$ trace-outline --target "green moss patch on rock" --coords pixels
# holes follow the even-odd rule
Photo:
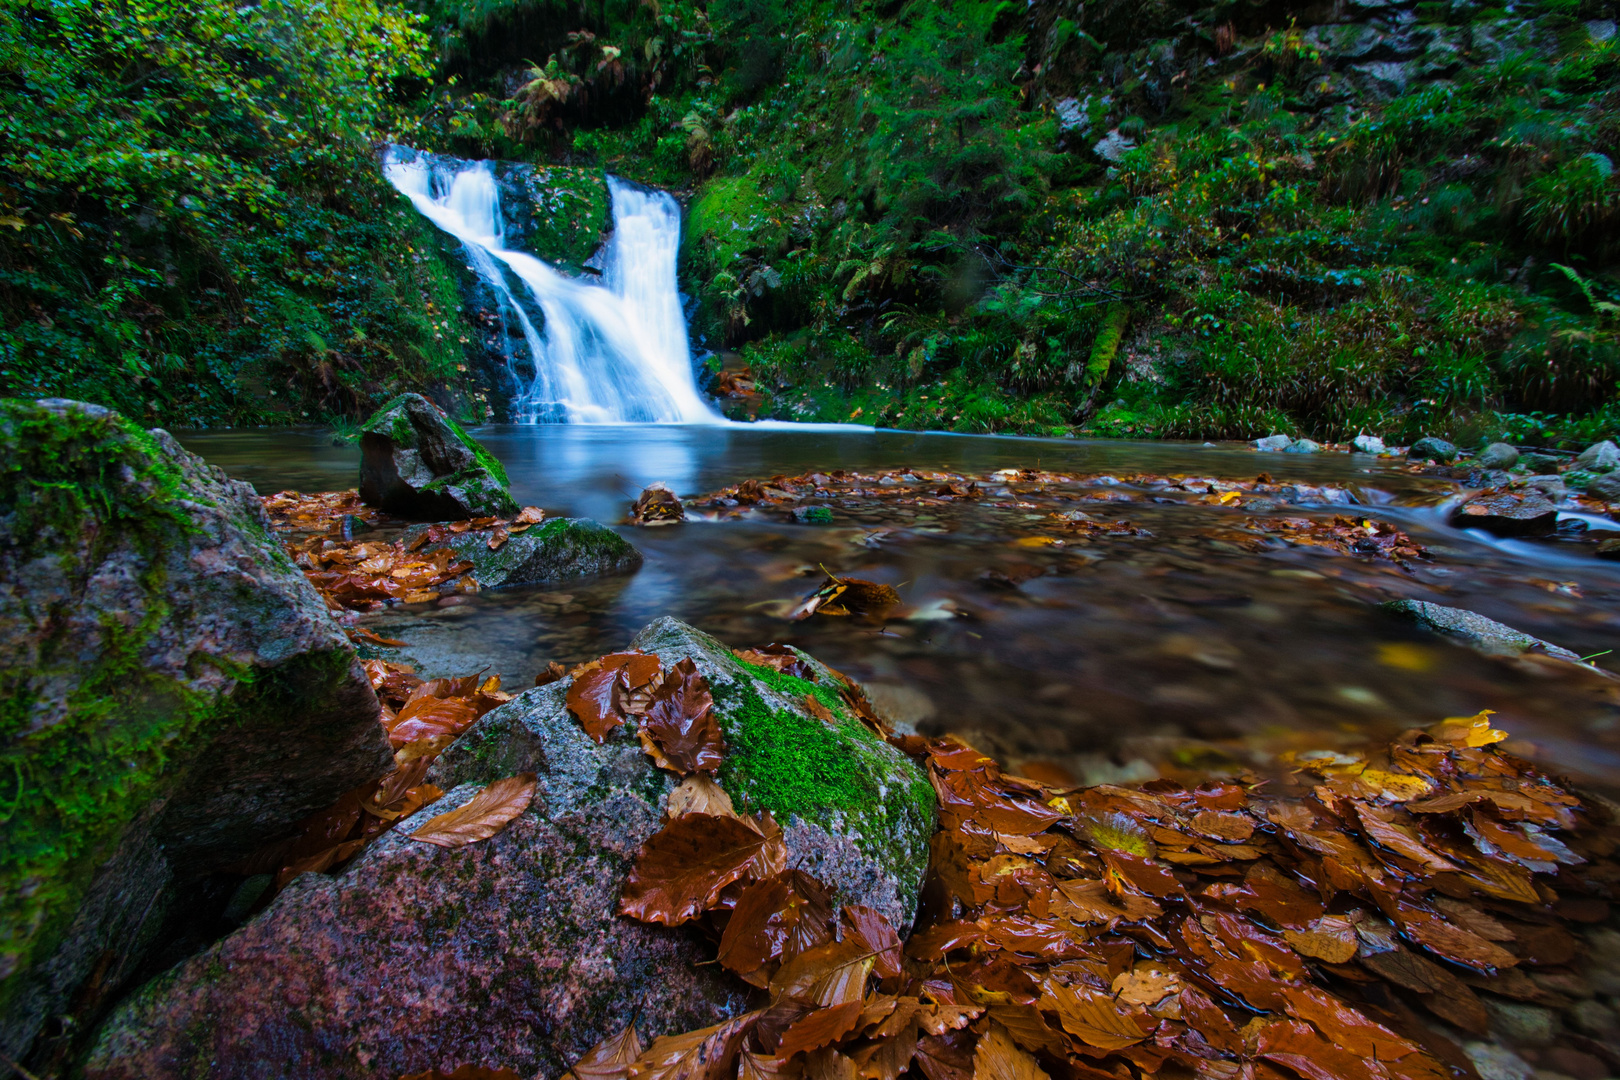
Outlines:
[[[610,199],[604,176],[600,170],[562,166],[501,163],[496,168],[508,246],[529,252],[546,261],[574,268],[586,263],[600,246],[610,218]]]
[[[519,510],[507,489],[508,478],[499,461],[431,402],[420,394],[401,394],[384,405],[362,426],[359,491],[363,500],[398,516],[418,520],[457,520],[481,516],[511,516]]]
[[[909,758],[864,727],[841,702],[832,672],[806,653],[799,653],[817,675],[813,682],[742,662],[718,640],[674,619],[664,617],[641,631],[630,647],[658,654],[666,667],[690,656],[709,684],[728,749],[718,779],[741,809],[769,811],[782,825],[790,850],[809,872],[834,886],[844,900],[878,906],[901,928],[911,925],[936,821],[935,795],[925,775]],[[802,702],[811,694],[838,719],[832,726],[810,714]]]
[[[473,563],[472,575],[482,589],[495,589],[633,571],[644,561],[638,550],[612,530],[592,520],[580,518],[556,518],[511,537],[493,551],[489,547],[490,530],[474,530],[450,536],[442,544],[428,546],[425,551],[448,546],[459,559]],[[412,529],[406,533],[407,544],[421,532]]]
[[[350,646],[309,584],[270,537],[257,495],[183,451],[165,431],[144,432],[109,410],[76,402],[0,400],[0,578],[10,586],[0,594],[0,969],[0,1041],[9,1056],[23,1057],[46,1015],[61,1012],[105,954],[113,961],[98,977],[97,993],[109,993],[136,966],[179,881],[239,856],[346,789],[386,770],[389,750],[376,722],[377,705]]]

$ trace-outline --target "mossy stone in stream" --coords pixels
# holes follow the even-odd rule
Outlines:
[[[190,878],[242,855],[350,787],[386,772],[390,758],[375,699],[346,638],[310,585],[271,537],[261,504],[250,486],[227,479],[185,451],[164,431],[145,432],[107,409],[76,402],[2,400],[0,404],[0,599],[0,947],[0,1050],[14,1059],[26,1056],[46,1016],[86,1017],[136,969]]]
[[[639,551],[614,531],[588,518],[554,518],[511,537],[494,550],[489,548],[490,530],[473,530],[448,537],[440,543],[423,548],[424,553],[448,546],[459,559],[473,563],[472,575],[481,588],[492,589],[627,572],[638,568],[644,559]],[[420,533],[419,528],[406,532],[407,545]]]
[[[449,417],[419,393],[400,394],[380,408],[362,427],[359,492],[364,502],[406,519],[441,521],[486,516],[511,516],[519,509],[507,489],[509,481],[501,463]]]

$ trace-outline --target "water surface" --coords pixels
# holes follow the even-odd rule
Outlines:
[[[1262,469],[1279,481],[1349,490],[1362,506],[1287,507],[1288,515],[1369,514],[1398,524],[1434,553],[1415,569],[1303,547],[1250,552],[1230,543],[1229,529],[1254,513],[1171,500],[1125,485],[1133,501],[1083,506],[1100,519],[1124,518],[1152,535],[1107,537],[1054,552],[1018,545],[1045,509],[1019,507],[1011,495],[942,510],[843,513],[833,526],[800,525],[771,516],[621,531],[647,555],[643,569],[629,577],[482,594],[459,606],[409,606],[366,617],[366,626],[411,643],[402,652],[428,674],[498,671],[509,687],[524,687],[551,659],[572,664],[624,645],[640,626],[663,614],[683,618],[739,647],[782,641],[801,646],[870,686],[881,707],[926,732],[955,731],[1015,767],[1088,781],[1143,779],[1180,768],[1265,769],[1282,749],[1362,740],[1492,708],[1518,751],[1601,788],[1620,788],[1620,683],[1560,666],[1488,658],[1390,618],[1375,605],[1402,596],[1468,608],[1587,655],[1614,648],[1620,636],[1620,566],[1593,559],[1589,543],[1501,542],[1446,527],[1441,506],[1457,492],[1453,482],[1410,474],[1403,463],[1357,455],[1258,455],[1242,447],[739,427],[491,426],[475,433],[505,463],[518,501],[618,525],[636,491],[658,479],[685,496],[776,473],[929,469],[982,476],[1002,467],[1127,476],[1141,472],[1252,479]],[[185,445],[261,490],[331,490],[355,486],[359,452],[312,430],[183,433]],[[822,569],[894,584],[918,616],[873,628],[842,619],[785,620],[785,610],[822,580]]]

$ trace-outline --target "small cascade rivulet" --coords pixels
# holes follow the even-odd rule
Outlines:
[[[675,279],[680,233],[680,207],[667,193],[640,188],[608,176],[614,232],[601,254],[600,282],[569,277],[526,252],[507,249],[498,186],[490,163],[433,157],[396,147],[384,160],[385,176],[429,221],[461,241],[470,265],[493,292],[508,328],[506,358],[515,389],[511,416],[519,423],[723,423],[722,418],[703,400],[695,385],[687,327]]]

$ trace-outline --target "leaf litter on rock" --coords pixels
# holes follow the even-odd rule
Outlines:
[[[715,940],[720,964],[766,993],[766,1006],[700,1032],[661,1035],[617,1076],[890,1079],[909,1069],[931,1080],[1000,1076],[1134,1080],[1175,1069],[1205,1077],[1322,1080],[1440,1080],[1468,1073],[1467,1057],[1443,1032],[1415,1020],[1414,1005],[1473,1035],[1488,1021],[1476,995],[1453,971],[1513,973],[1516,926],[1563,932],[1549,903],[1606,899],[1615,845],[1607,809],[1583,802],[1529,765],[1494,748],[1500,738],[1484,713],[1408,733],[1378,753],[1295,757],[1298,782],[1268,794],[1252,779],[1058,789],[1003,772],[994,761],[953,737],[887,736],[924,767],[940,799],[940,822],[916,927],[905,944],[880,914],[856,907],[835,915],[828,886],[787,865],[775,823],[738,814],[704,772],[691,775],[670,798],[664,827],[643,845],[622,890],[620,913],[667,926],[695,923]],[[1467,825],[1482,804],[1510,835]],[[870,713],[862,695],[849,696],[850,708]],[[1568,960],[1568,949],[1554,942],[1548,955]]]

